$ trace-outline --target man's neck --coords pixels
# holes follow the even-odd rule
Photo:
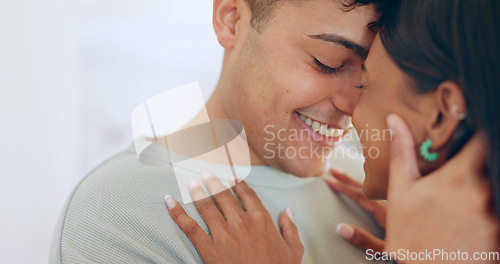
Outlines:
[[[223,80],[220,80],[217,86],[212,95],[209,99],[206,104],[206,108],[207,112],[210,122],[214,123],[213,120],[220,119],[236,119],[229,114],[236,111],[230,111],[224,101],[222,95],[227,87],[224,86]],[[250,144],[246,140],[238,140],[236,144],[241,144],[241,147],[234,147],[233,145],[233,150],[239,149],[240,150],[249,150],[251,164],[239,164],[237,157],[232,157],[233,162],[234,160],[234,165],[267,165],[262,159],[252,148]],[[230,155],[236,155],[247,156],[246,152],[239,152],[235,153]],[[235,120],[237,121],[241,122],[241,120]]]

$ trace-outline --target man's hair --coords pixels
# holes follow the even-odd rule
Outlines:
[[[299,3],[304,2],[309,0],[290,0],[286,1],[280,0],[246,0],[249,5],[250,9],[252,13],[250,23],[253,28],[257,31],[260,32],[264,26],[272,19],[278,6],[284,4],[285,2],[290,3]],[[380,11],[382,4],[383,0],[337,0],[341,2],[344,8],[344,11],[350,11],[359,6],[371,4],[372,3],[378,6]]]

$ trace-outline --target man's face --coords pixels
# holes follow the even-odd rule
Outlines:
[[[369,30],[368,24],[377,19],[374,5],[361,6],[346,12],[339,1],[327,0],[313,0],[298,4],[284,4],[278,7],[274,17],[259,33],[248,27],[245,43],[234,59],[230,60],[232,75],[230,92],[224,94],[224,100],[228,106],[230,118],[239,120],[244,123],[251,151],[265,163],[286,172],[302,177],[322,175],[329,166],[329,160],[334,146],[339,143],[343,134],[352,126],[351,119],[352,112],[360,97],[360,90],[354,87],[360,85],[361,67],[364,57],[372,42],[375,34]]]

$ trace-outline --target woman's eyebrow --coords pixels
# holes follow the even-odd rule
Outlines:
[[[368,53],[368,49],[361,46],[361,45],[357,44],[354,42],[336,34],[328,33],[329,34],[325,34],[307,35],[311,38],[333,43],[343,46],[348,49],[352,51],[355,55],[364,60],[366,59]]]

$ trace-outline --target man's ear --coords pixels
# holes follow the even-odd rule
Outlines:
[[[431,139],[433,143],[432,149],[440,149],[445,148],[451,137],[466,114],[466,103],[462,91],[458,85],[458,84],[452,81],[444,81],[439,85],[434,94],[435,98],[436,106],[433,116],[426,126],[428,133],[429,139]]]
[[[246,4],[239,0],[214,0],[213,11],[213,26],[219,42],[223,48],[228,49],[233,48],[239,32],[238,23],[241,19],[241,9],[247,7]]]

